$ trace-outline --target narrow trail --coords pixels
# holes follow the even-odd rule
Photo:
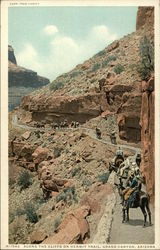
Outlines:
[[[110,234],[109,244],[153,244],[154,242],[154,215],[152,211],[152,221],[153,225],[149,227],[148,222],[146,226],[147,227],[143,227],[143,215],[140,209],[141,208],[130,209],[129,211],[130,217],[130,221],[127,223],[122,223],[122,206],[120,203],[120,198],[118,193],[116,189],[115,193],[116,195],[116,204],[114,210],[112,226]],[[148,220],[148,215],[147,217],[147,222]],[[153,210],[152,208],[151,211]]]
[[[98,230],[93,240],[93,242],[101,244],[106,244],[104,243],[113,244],[154,244],[154,225],[151,226],[142,227],[143,223],[143,215],[140,208],[134,209],[130,209],[130,221],[127,223],[122,223],[122,207],[119,195],[116,188],[114,187],[115,190],[115,191],[112,197],[110,197],[110,201],[106,201],[106,208],[98,226]],[[96,136],[95,130],[91,129],[81,126],[82,131],[84,129],[87,133],[89,137],[102,143],[116,148],[120,147],[123,149],[127,149],[131,150],[135,154],[140,153],[141,149],[137,147],[130,146],[125,144],[113,144],[110,142],[103,139],[98,139]],[[52,129],[37,128],[18,123],[17,115],[13,115],[12,120],[12,125],[15,127],[19,127],[25,129],[34,131],[37,130],[43,131],[46,130],[48,131]],[[114,178],[115,173],[112,173],[109,179],[110,185],[114,186]],[[78,129],[76,128],[64,128],[66,129],[59,129],[63,131],[69,130],[73,131]],[[152,222],[154,223],[153,212],[152,214]]]
[[[102,139],[98,139],[96,135],[94,130],[92,129],[91,129],[81,126],[81,129],[84,129],[87,133],[89,137],[102,143],[113,147],[117,148],[121,147],[123,149],[127,149],[131,150],[136,156],[136,154],[141,152],[141,149],[137,147],[130,146],[125,144],[113,144],[110,142]],[[12,125],[15,127],[19,127],[24,129],[33,130],[33,131],[38,130],[43,131],[47,129],[32,127],[27,125],[21,124],[18,123],[18,120],[17,115],[14,114],[12,118]],[[75,128],[65,128],[65,130],[69,130],[74,131],[72,130],[77,130],[77,128],[73,129]],[[60,129],[61,131],[64,129]],[[48,130],[50,130],[49,128]]]

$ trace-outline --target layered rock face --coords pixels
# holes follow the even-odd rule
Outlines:
[[[139,7],[138,9],[136,21],[136,30],[137,30],[143,27],[144,25],[151,26],[153,27],[154,21],[154,7]]]
[[[21,104],[21,107],[26,110],[31,112],[32,114],[32,119],[36,121],[41,121],[42,119],[46,121],[47,123],[58,122],[58,123],[62,121],[67,118],[67,119],[69,123],[75,120],[81,123],[84,123],[85,121],[100,115],[101,109],[101,104],[100,102],[101,98],[101,94],[93,94],[88,95],[75,97],[49,96],[46,101],[46,95],[42,95],[38,96],[35,99],[33,96],[29,96],[23,97]]]
[[[48,79],[37,75],[37,73],[31,70],[26,69],[17,65],[17,63],[12,46],[8,46],[8,76],[9,96],[9,107],[10,111],[12,109],[20,103],[21,99],[21,97],[31,92],[35,89],[43,86],[49,83]]]
[[[151,197],[152,201],[154,201],[155,191],[155,140],[154,121],[155,117],[154,96],[155,96],[154,87],[154,77],[151,77],[148,82],[143,81],[142,84],[142,99],[141,118],[141,122],[140,120],[141,128],[141,135],[142,155],[142,162],[141,169],[146,179],[146,185],[147,191]]]

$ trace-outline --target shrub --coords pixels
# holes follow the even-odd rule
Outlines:
[[[118,64],[114,67],[114,71],[116,74],[120,74],[123,70],[124,71],[125,68],[123,68],[125,67],[120,64]]]
[[[81,73],[78,71],[74,71],[76,72],[73,72],[70,74],[70,78],[73,78],[79,75]]]
[[[57,203],[62,200],[65,201],[66,201],[66,197],[67,197],[66,193],[63,192],[61,193],[57,196],[56,197],[56,203]]]
[[[73,200],[76,202],[78,202],[76,190],[74,185],[71,187],[65,188],[62,193],[61,193],[57,196],[56,197],[56,203],[57,203],[62,200],[69,205],[73,204],[72,203],[72,199]]]
[[[54,231],[56,231],[61,222],[61,221],[60,217],[57,217],[54,221]]]
[[[18,180],[18,184],[21,188],[21,190],[24,189],[28,188],[32,183],[31,176],[28,172],[24,171],[19,177]]]
[[[28,203],[26,206],[25,211],[27,219],[29,222],[34,223],[38,222],[38,217],[36,213],[35,206],[34,208],[33,204]]]
[[[15,218],[15,214],[13,212],[9,212],[9,224],[13,222]]]
[[[86,179],[85,178],[82,182],[82,185],[85,186],[91,186],[91,184],[92,184],[90,180]]]
[[[94,64],[91,71],[93,72],[98,70],[100,68],[100,64],[99,63],[95,63],[97,64]]]
[[[103,68],[107,66],[110,61],[114,61],[118,58],[114,55],[110,55],[112,56],[109,56],[106,60],[102,62],[102,66]]]
[[[14,179],[10,177],[9,180],[9,186],[12,187],[14,187],[12,186],[16,183],[15,179]]]
[[[96,57],[100,57],[105,55],[107,53],[105,52],[107,51],[103,50],[99,52],[94,56]]]
[[[79,167],[72,169],[71,174],[73,178],[77,173],[79,173],[81,169],[80,167]]]
[[[62,89],[64,86],[63,82],[55,82],[53,81],[50,85],[50,87],[49,87],[51,91],[55,91],[59,89]]]
[[[54,158],[58,158],[61,154],[62,150],[63,149],[59,147],[55,147],[54,150]]]
[[[150,40],[145,36],[140,42],[139,51],[140,56],[141,60],[138,64],[137,66],[137,70],[142,80],[148,80],[151,74],[154,70],[154,48]]]
[[[25,211],[20,208],[18,208],[16,212],[16,215],[19,216],[20,216],[25,214]]]
[[[107,172],[99,176],[98,177],[99,181],[103,183],[103,184],[107,183],[110,173],[108,170]]]

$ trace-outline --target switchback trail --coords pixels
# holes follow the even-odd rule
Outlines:
[[[111,244],[150,244],[154,243],[154,225],[150,226],[147,225],[145,228],[142,227],[143,223],[143,215],[140,208],[134,209],[130,209],[130,221],[127,223],[122,223],[122,207],[119,195],[115,186],[115,192],[109,204],[109,201],[106,206],[106,210],[104,211],[104,215],[101,220],[98,229],[98,231],[95,236],[95,243],[104,244],[106,243]],[[98,139],[95,133],[95,130],[87,128],[81,126],[81,129],[87,132],[88,136],[93,139],[99,141],[99,142],[116,148],[120,147],[124,149],[129,149],[135,154],[140,152],[142,150],[139,148],[124,144],[113,144],[110,142],[102,139]],[[34,131],[38,130],[42,131],[51,129],[46,129],[33,127],[23,124],[18,123],[17,115],[14,114],[12,118],[12,124],[14,127],[18,127]],[[114,186],[113,172],[110,179],[110,184]],[[73,128],[66,128],[62,130],[78,130]],[[153,212],[152,214],[152,221],[154,224]]]
[[[141,149],[137,147],[129,146],[131,145],[121,144],[113,144],[110,142],[102,139],[98,139],[96,135],[94,130],[92,129],[87,128],[82,126],[81,128],[85,130],[85,132],[86,130],[89,137],[93,139],[98,141],[102,143],[116,148],[121,147],[123,149],[127,149],[131,150],[134,154],[140,153],[141,151]],[[41,128],[37,128],[33,127],[23,124],[19,124],[18,121],[17,116],[15,113],[12,118],[12,125],[15,127],[19,127],[25,129],[34,130],[38,130],[43,131],[46,129]],[[65,130],[76,130],[77,128],[76,129],[72,128],[65,128]]]

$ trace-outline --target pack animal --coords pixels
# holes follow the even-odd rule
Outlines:
[[[146,225],[147,218],[147,214],[148,212],[149,222],[150,227],[152,225],[151,218],[151,213],[149,205],[150,201],[150,199],[148,193],[144,192],[140,190],[135,189],[133,193],[131,194],[133,199],[132,202],[128,202],[126,203],[122,202],[122,208],[123,216],[122,223],[129,221],[129,209],[132,208],[136,208],[140,207],[141,210],[143,214],[144,218],[143,227],[147,226]],[[119,190],[120,190],[119,194],[121,195],[122,201],[124,201],[123,192],[123,191],[125,188],[122,181],[120,181],[120,183],[118,185]]]

